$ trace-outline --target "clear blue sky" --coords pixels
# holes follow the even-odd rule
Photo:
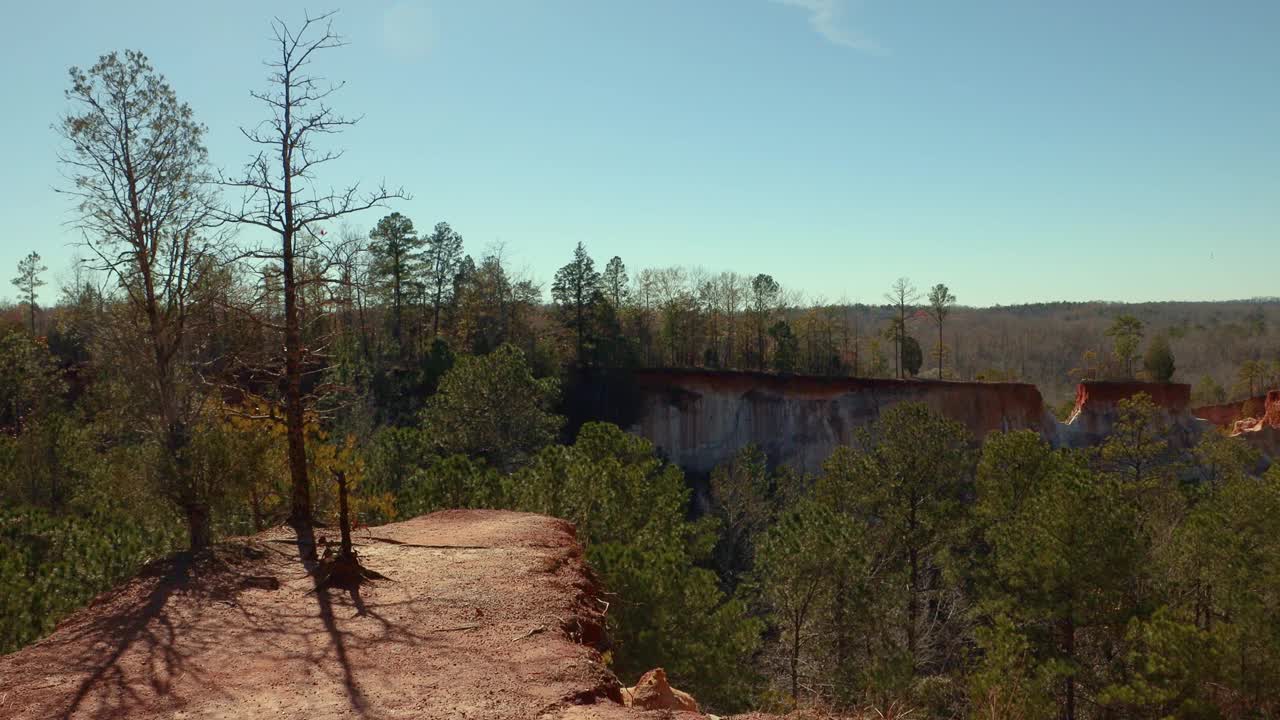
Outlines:
[[[424,228],[445,219],[462,233],[473,253],[500,239],[511,258],[545,283],[582,240],[600,263],[619,253],[631,268],[675,264],[772,274],[786,286],[831,299],[874,301],[901,274],[924,286],[945,280],[965,305],[1073,299],[1220,299],[1280,294],[1280,1],[1080,0],[861,0],[431,1],[347,3],[336,19],[351,46],[320,56],[316,70],[349,83],[334,105],[366,120],[339,140],[349,154],[324,177],[339,185],[354,179],[404,185],[414,199],[393,206]],[[304,5],[267,2],[4,2],[4,111],[0,113],[0,276],[7,280],[20,255],[37,248],[58,276],[73,255],[69,200],[51,191],[59,181],[52,124],[65,107],[66,70],[112,49],[143,49],[209,129],[209,148],[216,165],[235,170],[249,154],[236,129],[264,116],[247,91],[263,87],[271,15],[299,19]],[[380,215],[374,210],[355,221],[367,229]]]

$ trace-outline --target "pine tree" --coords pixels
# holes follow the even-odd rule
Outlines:
[[[561,318],[561,322],[575,335],[577,365],[585,368],[589,363],[588,351],[594,342],[593,323],[593,307],[601,297],[601,276],[594,268],[594,262],[580,241],[575,248],[573,260],[558,270],[553,283],[551,293]]]
[[[1164,383],[1171,382],[1176,369],[1173,355],[1167,338],[1163,335],[1157,335],[1150,343],[1144,357],[1144,368],[1153,382]]]
[[[426,241],[418,236],[410,219],[397,212],[383,217],[369,233],[370,242],[371,270],[374,280],[388,293],[392,307],[392,335],[402,353],[405,347],[403,336],[403,310],[411,277],[415,274],[422,258],[420,254]]]
[[[436,225],[432,233],[425,239],[426,247],[422,257],[426,288],[432,303],[433,318],[432,327],[433,337],[438,337],[440,333],[440,321],[442,309],[452,302],[456,277],[463,261],[463,238],[446,223],[442,222]]]
[[[12,284],[18,288],[21,300],[27,302],[30,321],[30,330],[32,335],[36,335],[36,324],[35,320],[37,305],[38,289],[46,284],[39,276],[49,268],[41,264],[41,256],[34,251],[18,262],[18,275],[11,280]]]
[[[939,283],[932,288],[927,296],[930,305],[929,313],[936,323],[938,330],[938,341],[935,354],[938,368],[938,379],[944,379],[944,362],[945,358],[943,338],[943,331],[944,321],[949,315],[953,306],[956,302],[956,298],[945,284]]]

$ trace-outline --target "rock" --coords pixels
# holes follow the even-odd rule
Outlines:
[[[636,685],[622,690],[623,704],[626,706],[646,710],[671,710],[699,713],[699,707],[695,699],[687,693],[671,687],[662,668],[657,668],[643,674]]]

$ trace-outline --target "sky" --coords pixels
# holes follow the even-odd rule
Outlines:
[[[878,302],[894,279],[904,275],[923,288],[944,281],[966,306],[1068,300],[1208,300],[1280,295],[1280,2],[1175,0],[544,0],[372,0],[336,6],[335,25],[350,44],[317,57],[315,71],[347,85],[333,98],[335,109],[364,119],[334,142],[347,153],[320,176],[321,185],[380,182],[404,187],[413,198],[351,218],[362,231],[394,209],[423,229],[447,220],[477,256],[500,243],[514,265],[545,284],[582,241],[600,266],[618,254],[630,269],[675,265],[768,274],[812,300]],[[252,151],[238,130],[266,117],[248,92],[264,88],[272,16],[291,21],[335,7],[283,2],[1,1],[6,31],[0,47],[4,100],[0,120],[0,277],[10,277],[20,257],[35,249],[49,267],[46,303],[77,252],[74,209],[56,160],[60,142],[51,127],[66,110],[67,67],[92,65],[104,51],[143,50],[206,127],[213,165],[234,173]],[[0,299],[17,296],[6,281]]]

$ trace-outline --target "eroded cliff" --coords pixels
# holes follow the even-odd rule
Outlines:
[[[693,370],[644,370],[598,379],[577,397],[588,418],[612,421],[650,440],[669,459],[691,473],[706,474],[750,443],[761,447],[773,462],[804,471],[816,471],[836,447],[853,443],[858,429],[876,420],[885,409],[902,402],[921,402],[942,415],[962,423],[977,441],[993,431],[1033,430],[1057,446],[1078,447],[1099,443],[1113,428],[1120,400],[1144,392],[1165,411],[1175,444],[1190,445],[1208,425],[1190,415],[1190,386],[1171,384],[1089,382],[1078,387],[1076,408],[1070,421],[1062,424],[1048,411],[1036,386],[1028,384],[778,376],[764,373]]]
[[[1075,407],[1068,421],[1060,428],[1056,443],[1063,446],[1076,447],[1098,444],[1114,431],[1121,401],[1145,393],[1164,414],[1164,420],[1168,427],[1170,442],[1178,447],[1189,447],[1209,425],[1205,421],[1197,419],[1189,410],[1191,389],[1189,385],[1174,383],[1167,384],[1132,382],[1092,381],[1081,383],[1077,386]]]

